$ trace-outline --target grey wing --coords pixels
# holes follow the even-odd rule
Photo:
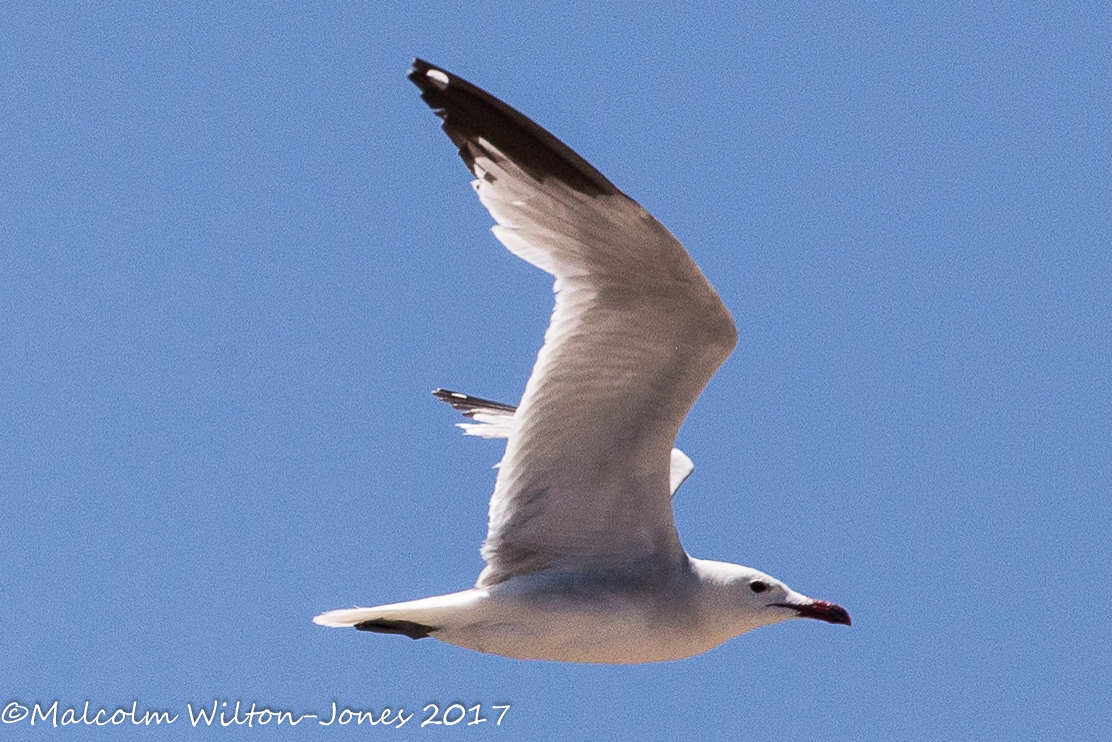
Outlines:
[[[490,506],[488,533],[482,552],[488,564],[478,582],[484,587],[539,570],[611,569],[683,559],[671,511],[669,479],[672,446],[681,423],[697,396],[736,343],[736,330],[727,309],[681,245],[662,225],[564,144],[523,115],[462,79],[418,59],[409,74],[474,175],[478,197],[495,219],[494,235],[512,252],[555,277],[556,303],[543,345],[513,420]]]
[[[509,437],[516,406],[510,405],[452,391],[438,388],[432,392],[433,396],[459,410],[472,422],[456,423],[466,434],[489,439],[504,439]],[[673,498],[680,485],[694,472],[694,465],[691,459],[679,449],[673,448],[670,454],[669,489]]]

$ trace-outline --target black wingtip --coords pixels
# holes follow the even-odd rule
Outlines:
[[[433,396],[463,413],[465,417],[471,417],[480,409],[495,409],[505,413],[513,414],[518,411],[516,406],[480,397],[474,397],[470,395],[448,389],[433,389]]]
[[[414,57],[406,74],[407,78],[424,91],[425,86],[431,84],[427,74],[431,70],[436,70],[445,75],[449,74],[445,71],[441,70],[434,65],[418,57]]]
[[[445,389],[437,388],[431,392],[435,398],[450,405],[455,409],[462,411],[466,416],[470,416],[477,409],[496,410],[511,413],[516,412],[516,406],[476,397]]]
[[[354,626],[357,630],[386,634],[403,635],[413,639],[428,638],[437,628],[416,622],[401,620],[378,619],[360,622]]]
[[[614,195],[622,193],[597,170],[553,135],[513,108],[480,88],[457,76],[420,58],[414,58],[406,77],[420,89],[422,99],[443,121],[442,128],[459,149],[460,156],[471,171],[475,171],[474,162],[477,155],[490,156],[479,140],[487,142],[538,181],[553,178],[586,195]]]

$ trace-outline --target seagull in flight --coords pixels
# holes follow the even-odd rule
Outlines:
[[[431,637],[453,645],[512,658],[624,664],[674,660],[697,655],[750,630],[800,617],[849,626],[851,617],[841,606],[804,596],[777,579],[749,567],[692,557],[680,546],[670,496],[693,468],[690,459],[673,447],[679,428],[697,397],[736,344],[737,334],[731,315],[685,249],[663,225],[556,137],[494,96],[439,67],[416,58],[408,74],[474,176],[473,187],[495,221],[494,236],[515,255],[554,276],[555,307],[541,348],[518,407],[442,390],[433,393],[471,417],[466,433],[507,440],[489,509],[488,535],[480,551],[487,564],[470,590],[399,603],[328,611],[314,618],[316,624],[419,638]]]

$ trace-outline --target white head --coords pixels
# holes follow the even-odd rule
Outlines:
[[[841,606],[825,601],[812,599],[793,590],[779,580],[757,570],[739,565],[691,558],[691,563],[701,585],[705,618],[710,624],[720,627],[723,634],[721,641],[757,628],[795,618],[812,618],[835,624],[851,625],[849,613]]]

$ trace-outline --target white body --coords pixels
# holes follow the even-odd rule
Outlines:
[[[767,575],[736,565],[691,558],[686,569],[681,563],[673,568],[586,575],[573,573],[543,572],[516,577],[489,589],[475,588],[456,593],[383,606],[334,611],[317,618],[318,623],[329,626],[350,626],[372,618],[402,620],[440,627],[430,636],[460,647],[520,659],[542,659],[586,663],[629,664],[681,659],[706,651],[735,636],[758,627],[797,617],[795,609],[766,605],[746,587],[750,580],[761,579],[772,585],[779,600],[804,604],[810,599],[792,592]]]
[[[747,567],[692,559],[682,549],[674,524],[670,496],[692,469],[689,458],[672,448],[679,428],[696,398],[736,344],[737,333],[730,313],[679,242],[661,224],[559,140],[504,103],[446,71],[416,59],[410,75],[474,175],[473,187],[495,220],[494,234],[511,252],[554,276],[556,300],[551,322],[519,406],[463,403],[479,424],[467,432],[508,440],[490,503],[488,534],[481,552],[487,564],[472,590],[409,602],[328,612],[313,619],[321,625],[439,639],[462,647],[517,658],[588,662],[631,663],[678,659],[700,653],[752,628],[802,616],[848,625],[849,615],[837,606],[800,595],[774,579]]]

